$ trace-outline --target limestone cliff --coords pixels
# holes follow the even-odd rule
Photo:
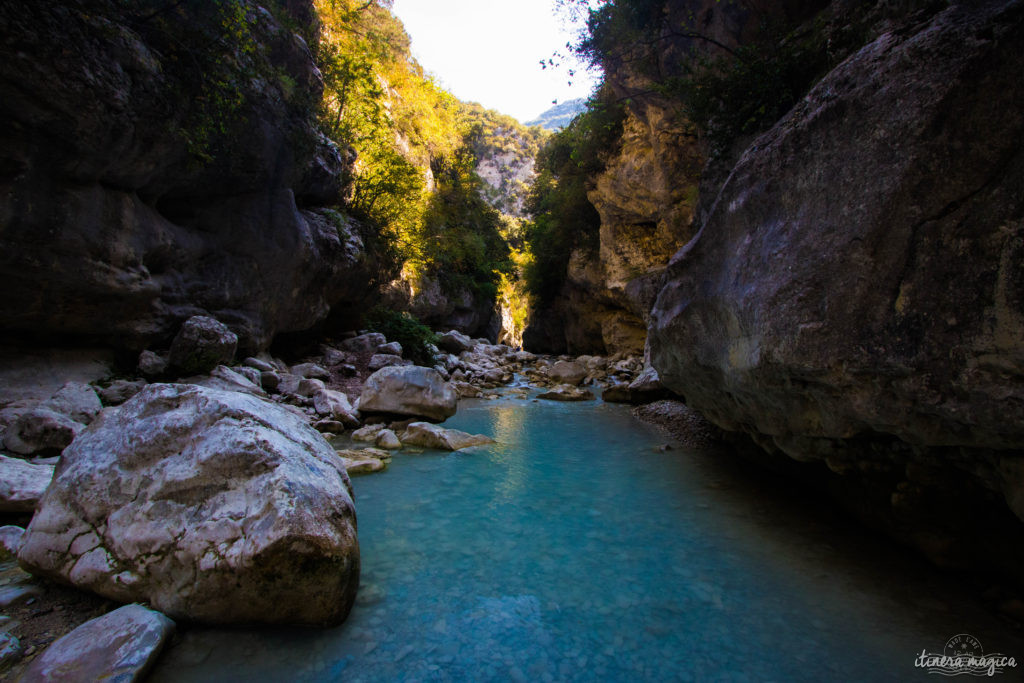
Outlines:
[[[361,269],[363,248],[358,228],[341,215],[316,208],[338,203],[349,158],[315,132],[312,116],[322,85],[307,44],[292,27],[315,36],[311,2],[262,3],[239,0],[227,3],[120,3],[111,1],[48,3],[3,3],[0,10],[0,275],[5,283],[0,312],[8,335],[67,335],[135,349],[168,339],[183,318],[208,312],[233,327],[245,349],[263,348],[276,332],[309,328],[340,300],[359,300],[370,279]]]
[[[703,183],[697,234],[672,259],[652,313],[651,358],[663,381],[721,428],[749,436],[766,450],[826,468],[864,493],[856,505],[939,562],[960,566],[981,562],[1024,577],[1020,527],[1006,510],[1024,519],[1024,284],[1019,267],[1024,241],[1024,2],[961,3],[878,22],[871,40],[835,66],[785,117],[746,146],[718,181]]]

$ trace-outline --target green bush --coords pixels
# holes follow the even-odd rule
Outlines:
[[[436,360],[428,345],[436,343],[437,337],[428,327],[406,312],[398,312],[377,305],[364,316],[364,324],[372,331],[381,333],[390,341],[398,341],[403,349],[404,356],[423,366],[432,367]]]

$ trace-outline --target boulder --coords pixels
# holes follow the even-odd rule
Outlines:
[[[37,407],[22,414],[4,431],[4,446],[12,452],[23,455],[60,451],[67,447],[85,426],[67,416],[43,407]]]
[[[372,332],[354,337],[343,341],[340,345],[341,349],[345,351],[362,353],[369,352],[373,352],[381,346],[387,343],[387,339],[383,334]]]
[[[152,384],[120,407],[105,411],[63,454],[60,469],[37,508],[17,557],[25,569],[119,601],[146,601],[172,617],[211,623],[292,623],[324,626],[341,622],[353,604],[359,576],[359,557],[354,508],[348,479],[331,446],[298,415],[268,401],[245,394],[181,384]]]
[[[418,366],[391,366],[377,371],[367,379],[360,397],[359,410],[364,413],[384,413],[422,417],[434,421],[442,421],[455,414],[457,407],[457,394],[452,386],[444,381],[436,370]]]
[[[589,390],[582,388],[566,384],[561,384],[550,389],[549,391],[538,394],[537,398],[542,399],[567,402],[589,400],[595,398]]]
[[[401,449],[403,445],[393,430],[389,429],[383,429],[377,435],[375,441],[376,446],[382,449],[389,450],[396,450]]]
[[[238,338],[227,326],[215,319],[207,316],[193,316],[184,322],[171,345],[168,356],[168,365],[181,375],[196,375],[209,372],[221,364],[230,363],[233,359],[238,343]]]
[[[318,414],[329,419],[335,420],[351,427],[360,425],[354,409],[348,399],[347,395],[342,392],[324,388],[313,395],[313,405]]]
[[[132,381],[126,380],[115,380],[107,387],[100,389],[98,392],[99,397],[104,405],[111,406],[119,405],[129,399],[143,389],[148,384],[143,380]]]
[[[386,428],[384,424],[373,424],[371,425],[367,425],[356,430],[352,433],[351,437],[353,441],[362,442],[367,442],[371,443],[375,442],[379,433]]]
[[[325,345],[321,345],[320,349],[323,356],[323,362],[326,366],[331,367],[345,363],[348,359],[348,354],[345,353],[339,350]]]
[[[257,387],[262,388],[262,382],[261,371],[249,366],[242,365],[233,367],[230,369],[235,373],[244,377]]]
[[[632,403],[632,394],[629,388],[629,384],[623,382],[614,384],[604,389],[601,394],[601,398],[606,402],[619,403]]]
[[[89,424],[99,413],[103,407],[101,401],[92,386],[84,383],[74,382],[67,382],[48,400],[42,406],[65,415],[75,421],[85,425]]]
[[[442,350],[456,355],[466,351],[471,351],[477,344],[466,335],[454,330],[450,331],[438,336],[437,346]]]
[[[274,372],[276,369],[274,365],[267,361],[254,357],[248,357],[243,361],[243,365],[254,369],[260,372]]]
[[[32,512],[53,478],[54,465],[33,464],[21,459],[0,455],[0,512]]]
[[[415,422],[408,425],[400,438],[403,444],[427,448],[454,451],[470,447],[495,443],[493,439],[484,435],[474,435],[459,430],[442,428],[437,425],[425,422]]]
[[[12,525],[0,526],[0,549],[4,552],[8,553],[12,556],[15,556],[20,548],[24,535],[25,529],[21,527]]]
[[[396,341],[392,341],[377,347],[375,352],[378,354],[391,355],[402,357],[403,352],[403,348],[400,343]]]
[[[140,353],[137,365],[139,371],[143,376],[152,378],[161,376],[167,371],[168,363],[167,359],[150,350],[145,350]]]
[[[28,665],[21,677],[21,681],[141,681],[175,630],[175,624],[164,615],[137,604],[130,604],[88,621],[57,640]]]
[[[586,378],[588,371],[586,367],[580,363],[573,361],[567,361],[561,360],[554,363],[547,371],[548,376],[554,381],[560,384],[578,385]]]
[[[326,385],[321,379],[302,379],[299,383],[298,388],[296,393],[301,396],[308,397],[312,397],[317,394],[326,390]]]

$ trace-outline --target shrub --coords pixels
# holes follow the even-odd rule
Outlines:
[[[428,345],[436,343],[437,337],[429,328],[407,312],[398,312],[378,305],[364,316],[364,323],[368,329],[382,334],[390,341],[396,341],[401,344],[405,356],[420,365],[431,367],[437,362]]]

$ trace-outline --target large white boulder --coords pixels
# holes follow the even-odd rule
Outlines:
[[[355,511],[348,476],[331,446],[304,419],[272,403],[246,394],[181,384],[152,384],[120,407],[107,410],[65,450],[56,475],[27,530],[18,557],[23,568],[123,602],[144,601],[175,618],[217,623],[292,623],[316,625],[337,624],[345,618],[355,598],[360,573]]]
[[[421,417],[434,421],[442,421],[456,413],[458,396],[453,387],[434,369],[418,366],[393,366],[379,369],[366,380],[359,402],[359,411],[365,413],[383,413]]]

